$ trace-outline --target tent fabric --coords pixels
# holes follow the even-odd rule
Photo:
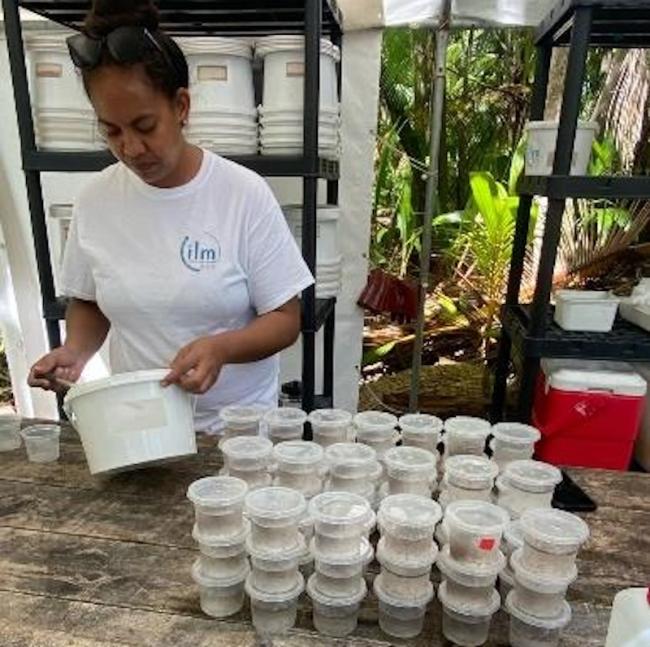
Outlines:
[[[439,21],[443,0],[337,0],[343,13],[346,30],[375,28],[395,26],[434,26]],[[558,0],[454,0],[452,7],[452,24],[458,26],[526,27],[537,26]]]

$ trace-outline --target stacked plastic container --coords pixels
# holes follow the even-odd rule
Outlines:
[[[313,411],[309,416],[308,420],[312,427],[313,437],[313,441],[324,447],[350,440],[352,418],[352,414],[346,411],[337,409],[321,409]]]
[[[248,494],[245,500],[246,513],[250,522],[251,530],[246,546],[251,558],[252,569],[244,587],[250,598],[252,621],[255,628],[260,635],[276,635],[286,632],[296,624],[298,598],[304,589],[304,580],[299,570],[299,562],[305,551],[304,539],[299,530],[299,524],[306,510],[306,503],[303,495],[292,489],[280,487],[271,487],[257,490]]]
[[[222,408],[219,414],[220,419],[224,426],[220,443],[231,438],[242,436],[258,436],[260,433],[260,425],[265,413],[264,409],[258,406],[233,405]]]
[[[445,462],[445,475],[443,481],[442,489],[439,499],[443,508],[456,501],[471,500],[477,500],[489,502],[492,500],[492,493],[499,467],[485,456],[467,455],[455,455],[448,458]]]
[[[321,446],[313,442],[299,440],[282,442],[275,446],[273,452],[275,467],[275,474],[274,485],[291,488],[300,492],[305,498],[309,499],[322,491],[323,485],[322,479],[323,471],[324,452]]]
[[[511,591],[514,585],[514,575],[510,563],[510,559],[514,552],[523,547],[524,539],[520,520],[514,520],[509,523],[504,532],[502,545],[507,561],[506,566],[499,575],[499,587],[502,600],[505,601],[509,592]]]
[[[473,647],[484,644],[488,637],[492,616],[500,607],[501,600],[495,586],[498,575],[506,565],[506,559],[500,548],[503,533],[509,520],[507,513],[495,505],[481,501],[460,501],[449,504],[445,512],[445,524],[448,534],[449,543],[442,548],[437,562],[443,580],[437,593],[443,608],[442,628],[444,636],[459,647]]]
[[[354,425],[357,442],[362,443],[374,448],[380,461],[386,452],[393,447],[394,447],[398,439],[398,434],[396,430],[397,420],[396,416],[386,412],[374,411],[365,411],[354,415]]]
[[[490,423],[486,420],[479,418],[467,416],[458,416],[447,419],[444,424],[444,430],[445,456],[464,455],[480,455],[484,454],[487,439],[491,432],[492,427]]]
[[[385,487],[387,495],[404,494],[414,494],[430,498],[431,494],[437,483],[437,474],[436,470],[437,454],[417,447],[395,447],[388,450],[384,455],[383,461],[387,478]]]
[[[224,467],[221,474],[237,477],[245,481],[251,489],[270,486],[271,482],[270,470],[272,465],[273,445],[269,439],[258,436],[241,436],[222,441],[221,447],[224,457]]]
[[[382,466],[377,460],[376,452],[371,447],[358,443],[338,443],[328,447],[325,452],[326,463],[329,473],[329,477],[324,488],[329,491],[337,491],[353,493],[363,497],[374,507],[376,499],[376,484],[382,472]]]
[[[402,445],[421,448],[436,454],[438,446],[444,426],[441,419],[431,415],[425,414],[408,414],[399,418],[398,424],[401,430]]]
[[[269,439],[275,444],[280,442],[303,439],[304,425],[307,420],[307,414],[299,408],[285,407],[281,407],[267,412],[263,420],[267,426]]]
[[[256,56],[264,60],[263,105],[259,107],[261,155],[301,155],[303,151],[303,120],[305,57],[303,36],[278,35],[259,39],[256,44]],[[340,51],[328,40],[322,38],[320,55],[319,155],[331,159],[337,159],[340,154],[340,113],[336,65],[340,59]]]
[[[245,542],[249,532],[249,525],[243,518],[244,500],[248,489],[246,483],[240,479],[224,476],[203,478],[192,483],[186,494],[195,507],[195,523],[192,535],[198,543],[200,554],[192,568],[192,576],[199,587],[201,608],[207,615],[217,618],[227,617],[240,611],[244,602],[244,584],[250,570],[246,554]]]
[[[314,497],[309,505],[309,513],[314,522],[314,535],[311,545],[315,571],[308,581],[307,590],[313,604],[313,622],[317,630],[324,634],[341,637],[351,633],[356,629],[360,604],[368,592],[363,572],[366,565],[372,558],[372,549],[366,535],[369,520],[374,522],[374,515],[366,499],[354,494],[342,492],[327,492]]]
[[[520,423],[498,423],[491,428],[493,437],[490,443],[493,460],[498,464],[500,471],[504,470],[511,461],[531,459],[534,453],[535,445],[541,437],[540,431],[532,426]]]
[[[374,582],[374,590],[379,602],[379,625],[386,634],[397,638],[406,639],[414,637],[421,633],[427,606],[433,597],[433,586],[430,580],[431,568],[438,555],[438,549],[433,539],[434,528],[442,516],[440,506],[429,498],[408,494],[391,495],[383,500],[378,513],[377,520],[381,535],[377,548],[377,559],[381,565],[381,572]]]
[[[176,39],[188,61],[192,106],[189,125],[186,133],[189,141],[222,154],[239,155],[256,155],[258,146],[257,127],[257,112],[255,108],[252,61],[252,49],[249,43],[241,39],[212,37],[206,38],[195,37]]]
[[[498,477],[496,482],[498,494],[497,499],[498,505],[507,510],[513,519],[518,519],[527,509],[546,508],[551,508],[553,495],[556,487],[562,480],[562,473],[558,468],[542,462],[531,460],[519,460],[508,463],[502,474]]]
[[[559,643],[562,631],[571,620],[571,609],[565,598],[568,587],[574,582],[578,574],[576,563],[577,554],[589,535],[588,527],[582,519],[570,513],[551,509],[528,510],[522,515],[520,523],[524,541],[521,549],[515,550],[511,556],[510,561],[514,576],[514,589],[508,594],[505,607],[510,616],[510,646],[515,647],[527,647],[532,644],[538,647],[556,647]]]

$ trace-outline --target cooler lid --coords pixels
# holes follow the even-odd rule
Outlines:
[[[546,377],[546,387],[566,391],[607,391],[617,395],[641,397],[645,396],[647,389],[647,382],[629,364],[621,362],[590,360],[543,359],[541,363],[542,369]]]

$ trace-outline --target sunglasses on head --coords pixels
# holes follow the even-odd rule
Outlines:
[[[142,60],[146,49],[155,49],[160,53],[170,69],[177,75],[177,71],[167,53],[151,32],[146,27],[130,26],[123,26],[117,28],[102,38],[94,38],[83,33],[79,33],[69,37],[66,41],[71,58],[75,66],[81,69],[91,70],[98,66],[101,61],[103,48],[105,47],[115,62],[126,64],[136,63]]]

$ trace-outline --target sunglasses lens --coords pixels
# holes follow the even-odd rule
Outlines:
[[[117,61],[123,63],[131,63],[141,60],[145,45],[145,35],[143,27],[125,26],[116,29],[109,34],[106,40],[108,49],[112,57]]]
[[[92,68],[98,64],[101,53],[101,41],[90,38],[83,34],[77,34],[67,38],[67,43],[69,52],[74,65],[80,68]]]

